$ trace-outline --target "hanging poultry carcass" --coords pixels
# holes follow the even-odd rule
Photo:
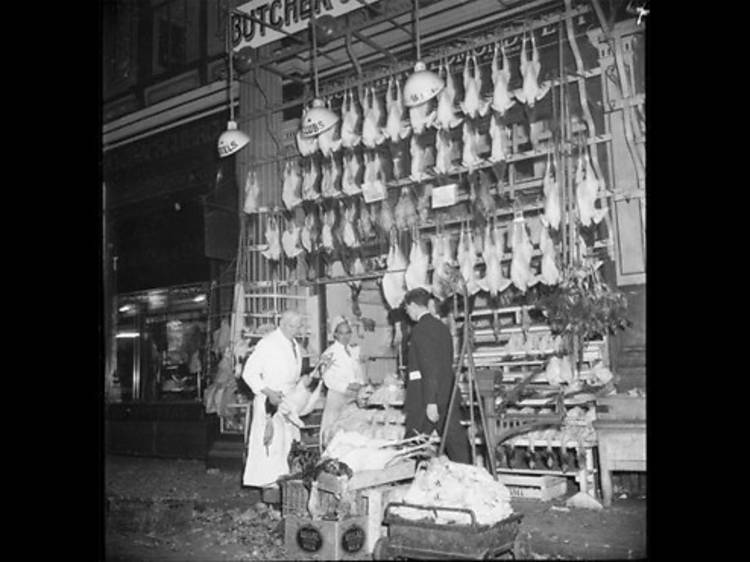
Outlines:
[[[473,238],[473,234],[469,228],[462,225],[459,237],[458,248],[458,260],[461,276],[465,282],[468,295],[471,296],[478,292],[480,288],[477,282],[475,267],[477,260],[476,250]]]
[[[546,285],[557,285],[561,280],[561,275],[556,263],[556,259],[555,244],[549,234],[548,227],[543,226],[540,236],[540,249],[542,253],[541,272],[537,279]]]
[[[512,250],[511,273],[511,279],[513,283],[521,292],[525,292],[528,288],[536,284],[537,279],[531,270],[531,261],[533,254],[533,247],[529,239],[526,227],[526,222],[522,213],[517,213],[513,220],[512,230],[512,240],[511,244]]]
[[[343,147],[352,149],[359,145],[361,141],[361,136],[358,132],[358,127],[360,126],[361,116],[358,109],[359,104],[355,103],[352,89],[350,88],[344,92],[341,110],[342,116],[341,138]]]
[[[444,78],[445,82],[445,86],[438,95],[438,103],[436,117],[433,126],[440,130],[448,131],[462,123],[463,117],[456,114],[458,109],[455,105],[456,90],[454,80],[447,60],[444,60],[440,68],[440,76]]]
[[[401,304],[406,293],[405,280],[405,270],[408,264],[399,246],[397,235],[392,235],[391,238],[388,256],[386,260],[387,268],[382,280],[382,286],[383,294],[388,305],[392,309],[398,308]]]
[[[362,191],[359,184],[359,178],[362,167],[358,156],[356,152],[352,151],[352,152],[343,156],[344,168],[342,182],[343,193],[350,196],[358,194]]]
[[[244,188],[245,198],[243,207],[243,211],[248,214],[251,214],[257,212],[260,192],[260,188],[257,177],[257,173],[255,169],[250,169],[247,174]]]
[[[301,194],[302,180],[298,164],[295,160],[287,160],[284,166],[282,192],[282,200],[286,208],[291,211],[302,202]]]
[[[481,169],[478,174],[478,187],[476,195],[476,205],[477,207],[485,218],[493,217],[496,210],[496,205],[494,197],[490,191],[491,187],[491,182],[488,173]]]
[[[505,162],[507,158],[507,148],[508,142],[506,129],[498,116],[493,114],[490,120],[489,134],[491,139],[491,148],[490,161],[496,163]]]
[[[397,229],[402,230],[415,226],[417,221],[417,214],[416,207],[412,198],[410,189],[408,186],[404,186],[401,191],[401,193],[394,212],[394,220]]]
[[[342,236],[342,240],[345,246],[352,248],[359,247],[360,243],[355,226],[356,222],[356,208],[354,204],[350,204],[352,205],[345,207],[343,221]]]
[[[320,169],[316,157],[311,157],[308,162],[305,171],[303,172],[302,195],[303,200],[317,200],[321,195],[318,186],[320,179]]]
[[[317,239],[316,211],[311,211],[305,216],[300,234],[300,241],[305,251],[309,254],[317,249],[316,241]]]
[[[429,220],[429,214],[431,206],[431,199],[433,186],[430,184],[425,184],[422,193],[419,197],[417,203],[417,210],[418,222],[424,224]]]
[[[296,143],[299,151],[302,156],[310,156],[319,150],[318,136],[308,138],[302,137],[302,132],[300,129],[296,134]],[[306,119],[307,114],[311,107],[307,106],[302,109],[303,110],[300,123],[304,123]]]
[[[410,179],[415,182],[420,182],[428,176],[424,173],[425,165],[425,150],[421,145],[416,135],[413,135],[411,139],[410,149],[411,159],[411,170]]]
[[[555,172],[555,178],[553,179],[551,170],[552,166],[552,162],[550,156],[548,155],[547,165],[543,179],[544,207],[544,213],[543,218],[545,223],[557,231],[560,226],[561,215],[560,196],[557,169]]]
[[[318,140],[319,148],[324,157],[330,159],[342,148],[342,141],[340,135],[340,122],[337,122],[334,126],[318,135]],[[332,111],[330,97],[326,103],[327,108]]]
[[[376,94],[374,87],[366,88],[365,96],[362,102],[362,107],[364,118],[362,129],[362,143],[368,148],[373,149],[383,143],[386,139],[382,129],[381,124],[383,113],[382,105]]]
[[[473,127],[468,120],[465,120],[463,124],[463,138],[462,161],[462,165],[468,168],[470,172],[483,161],[478,154],[477,135]]]
[[[436,133],[436,155],[434,169],[438,174],[449,174],[454,168],[452,161],[453,143],[449,132],[445,130],[438,130]]]
[[[421,242],[419,238],[418,232],[415,228],[412,233],[412,243],[409,258],[409,264],[405,273],[405,283],[407,291],[416,288],[424,288],[429,290],[428,271],[430,259],[429,255],[423,250]]]
[[[359,216],[357,220],[357,228],[359,236],[361,240],[368,240],[375,237],[375,232],[370,208],[366,204],[364,200],[360,200],[359,207]]]
[[[400,83],[397,78],[390,77],[388,83],[386,98],[387,117],[386,126],[382,131],[392,143],[397,143],[406,138],[411,132],[411,127],[408,122],[403,119],[405,108]],[[393,96],[393,87],[395,81],[396,96],[394,100]]]
[[[336,216],[335,209],[333,208],[324,212],[322,229],[321,234],[321,245],[324,250],[330,253],[335,250],[335,244],[333,235],[333,231],[336,221]]]
[[[538,79],[541,69],[541,65],[533,31],[532,30],[531,34],[532,56],[530,61],[527,52],[527,41],[525,31],[522,37],[522,41],[520,59],[520,69],[523,79],[522,88],[515,91],[514,96],[521,102],[526,104],[529,108],[533,108],[536,102],[542,99],[547,93],[550,87],[549,83],[539,86]]]
[[[322,166],[321,189],[321,195],[325,198],[331,198],[336,196],[338,192],[334,189],[333,180],[333,161],[324,161]]]
[[[300,245],[300,238],[301,230],[294,220],[289,220],[287,226],[282,234],[281,241],[282,247],[286,256],[290,259],[295,259],[305,251]]]
[[[482,85],[481,72],[477,63],[476,54],[466,55],[463,73],[464,100],[459,104],[465,116],[474,119],[480,116],[485,116],[489,109],[491,100],[483,100],[481,97],[481,91]],[[474,70],[472,75],[469,68],[470,61],[473,64]]]
[[[385,175],[383,170],[381,157],[379,153],[372,154],[365,151],[365,168],[362,186],[362,190],[369,200],[377,200],[387,195],[387,188],[384,182]]]
[[[282,249],[280,239],[281,235],[279,221],[275,216],[272,215],[268,217],[266,228],[265,237],[268,247],[260,253],[267,259],[273,261],[278,261],[280,258]]]
[[[387,197],[382,200],[378,217],[378,225],[384,233],[389,234],[391,229],[395,226],[393,212],[389,200]]]
[[[480,288],[489,293],[493,299],[510,286],[511,281],[503,276],[502,271],[502,261],[503,254],[501,244],[498,244],[496,236],[498,231],[492,228],[489,220],[485,229],[485,235],[484,246],[482,255],[486,265],[486,276],[479,281]]]
[[[505,114],[507,110],[515,104],[513,97],[508,88],[511,76],[509,60],[506,55],[504,43],[501,41],[495,44],[494,49],[492,68],[493,92],[491,107],[501,117]],[[499,63],[500,61],[497,54],[502,53],[502,68]]]
[[[432,250],[431,261],[433,268],[433,272],[431,286],[431,290],[433,294],[438,300],[443,301],[454,293],[455,289],[453,281],[455,276],[453,271],[457,261],[451,255],[451,241],[447,233],[442,232],[432,237]]]
[[[352,304],[351,308],[353,315],[357,318],[361,317],[362,314],[359,302],[359,295],[362,289],[362,280],[354,280],[347,283],[350,289],[350,296]],[[363,262],[359,254],[354,261],[350,272],[352,276],[359,276],[365,274],[366,272]]]
[[[598,224],[607,212],[607,207],[597,209],[595,206],[600,190],[600,183],[596,176],[587,150],[583,150],[579,156],[577,164],[575,176],[577,209],[580,222],[582,226],[587,227],[593,223]]]

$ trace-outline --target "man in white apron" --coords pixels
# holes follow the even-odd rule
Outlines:
[[[332,428],[346,406],[350,403],[355,401],[358,389],[364,382],[360,361],[359,346],[351,346],[352,328],[347,319],[341,316],[334,319],[331,326],[334,343],[326,349],[323,355],[330,362],[328,366],[323,372],[323,380],[328,390],[324,409],[321,421],[321,440],[324,446],[330,441]]]
[[[279,412],[268,418],[266,411],[266,400],[275,406],[280,404],[285,394],[289,394],[295,387],[300,378],[302,360],[300,347],[293,337],[298,333],[302,323],[301,315],[295,311],[284,311],[278,328],[260,340],[246,362],[241,376],[254,393],[252,416],[249,439],[248,454],[243,476],[243,485],[260,487],[273,486],[279,477],[290,472],[287,459],[293,440],[300,440],[300,430]],[[264,443],[267,423],[273,423],[272,437],[269,444]]]

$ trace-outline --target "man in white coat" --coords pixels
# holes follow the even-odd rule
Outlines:
[[[266,402],[278,407],[285,395],[291,393],[300,379],[302,361],[300,345],[294,339],[303,323],[300,314],[295,311],[285,311],[281,317],[279,327],[259,341],[244,365],[242,377],[254,393],[253,407],[247,458],[243,476],[243,485],[259,487],[275,486],[278,477],[290,473],[287,458],[294,440],[300,440],[300,431],[290,420],[279,412],[267,417]],[[274,424],[270,443],[265,439],[267,422]]]

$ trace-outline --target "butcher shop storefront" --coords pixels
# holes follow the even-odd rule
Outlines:
[[[282,511],[286,548],[293,558],[410,557],[524,557],[524,505],[547,501],[566,516],[609,509],[623,498],[646,497],[645,340],[645,34],[647,10],[643,2],[386,0],[373,2],[239,3],[230,19],[234,69],[240,82],[238,128],[250,140],[235,153],[236,176],[244,190],[231,315],[207,344],[222,361],[207,375],[204,408],[220,417],[222,434],[207,462],[218,464],[230,441],[237,444],[236,470]]]

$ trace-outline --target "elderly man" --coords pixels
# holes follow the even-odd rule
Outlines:
[[[294,440],[300,440],[300,430],[283,415],[269,415],[282,401],[284,395],[292,392],[300,379],[302,360],[300,346],[295,340],[303,321],[297,311],[285,311],[281,317],[279,327],[260,340],[246,362],[241,376],[254,393],[252,416],[247,459],[243,477],[243,485],[262,487],[273,486],[279,477],[289,473],[287,458]]]

